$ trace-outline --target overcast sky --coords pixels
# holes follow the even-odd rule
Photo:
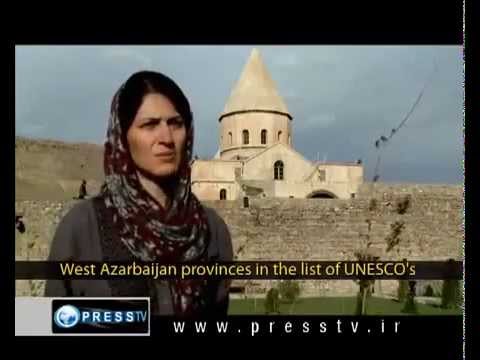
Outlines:
[[[382,135],[386,136],[403,120],[427,82],[427,87],[420,102],[406,123],[382,149],[380,169],[381,180],[391,182],[463,183],[463,49],[458,46],[254,46],[21,46],[16,48],[16,135],[21,136],[103,144],[111,97],[131,73],[147,69],[163,72],[173,78],[184,90],[191,103],[196,125],[195,152],[201,157],[212,158],[218,148],[218,118],[238,78],[253,47],[257,47],[293,118],[293,146],[309,160],[354,161],[361,158],[365,166],[365,180],[371,180],[378,153],[373,143]]]

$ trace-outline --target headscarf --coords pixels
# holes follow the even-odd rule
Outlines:
[[[142,261],[163,263],[194,262],[206,261],[209,238],[209,232],[206,214],[198,199],[191,191],[191,161],[194,135],[193,126],[193,119],[187,129],[185,149],[183,158],[178,170],[170,208],[166,210],[143,188],[138,178],[135,165],[131,157],[121,126],[118,113],[120,95],[125,85],[123,85],[113,97],[105,144],[104,159],[105,182],[102,187],[101,193],[106,206],[113,215],[113,227],[118,233],[118,237],[134,257]],[[193,279],[175,280],[169,281],[173,307],[175,315],[186,315],[195,314],[205,303],[206,281]]]

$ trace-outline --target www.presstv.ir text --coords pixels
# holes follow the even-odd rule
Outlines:
[[[342,320],[338,319],[335,321],[322,321],[318,322],[312,321],[303,321],[299,323],[295,323],[290,321],[268,321],[264,322],[256,321],[251,321],[241,327],[230,324],[229,321],[194,321],[190,322],[180,321],[172,321],[173,333],[178,335],[185,334],[246,334],[253,336],[267,334],[287,334],[291,333],[298,334],[307,334],[316,333],[323,334],[333,332],[339,334],[383,334],[387,332],[397,334],[401,330],[400,321],[386,321],[382,319],[372,326],[372,324],[367,325],[355,320]]]

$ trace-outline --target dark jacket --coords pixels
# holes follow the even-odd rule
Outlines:
[[[111,251],[105,245],[105,240],[99,224],[98,212],[94,204],[94,198],[81,201],[72,208],[61,221],[54,236],[49,256],[49,261],[101,261],[112,260],[123,261],[128,259],[124,256],[128,251],[125,246],[117,246]],[[136,279],[98,279],[48,280],[46,284],[45,296],[50,297],[80,296],[93,297],[105,297],[120,296],[137,297],[150,296],[152,300],[152,314],[171,315],[173,311],[168,283],[158,281],[152,282],[144,278]],[[211,237],[208,250],[208,256],[211,261],[233,261],[233,255],[231,237],[227,225],[213,209],[205,207],[207,214]],[[209,298],[208,315],[226,315],[228,308],[229,300],[226,280],[214,281],[210,279],[207,293]]]

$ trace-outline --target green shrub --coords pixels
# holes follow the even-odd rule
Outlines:
[[[442,294],[441,299],[442,297],[441,306],[443,308],[455,308],[458,304],[459,296],[461,296],[460,292],[459,281],[457,280],[444,280],[442,288]]]
[[[281,299],[286,302],[288,303],[292,303],[293,302],[299,297],[300,293],[300,287],[297,281],[291,280],[284,280],[279,283],[278,290],[280,294]]]
[[[273,313],[280,313],[280,309],[279,308],[280,304],[279,295],[279,291],[275,288],[271,288],[267,293],[265,303],[265,310],[266,314]]]

